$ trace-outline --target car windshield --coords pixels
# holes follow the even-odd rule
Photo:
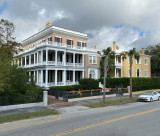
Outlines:
[[[142,95],[152,95],[152,92],[147,92]]]

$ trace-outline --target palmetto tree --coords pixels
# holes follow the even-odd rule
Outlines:
[[[103,50],[102,53],[102,54],[99,52],[98,53],[102,55],[102,57],[101,59],[103,63],[104,77],[103,76],[104,80],[103,83],[104,81],[103,86],[103,101],[105,101],[105,91],[106,83],[107,73],[110,67],[112,66],[113,68],[114,64],[115,53],[116,52],[112,51],[111,47],[107,47],[109,48]]]
[[[130,66],[130,92],[129,97],[132,98],[132,68],[133,62],[133,58],[138,59],[139,59],[140,55],[138,51],[137,53],[135,48],[132,49],[128,51],[130,52],[125,52],[121,53],[122,58],[124,61],[127,57],[125,56],[128,55]]]

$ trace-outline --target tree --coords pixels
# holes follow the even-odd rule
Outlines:
[[[137,53],[135,48],[132,49],[128,51],[130,52],[125,52],[121,53],[122,58],[123,60],[127,58],[126,56],[127,54],[129,58],[130,68],[130,92],[129,97],[132,98],[132,68],[133,62],[133,58],[138,59],[139,59],[140,55],[138,51]]]
[[[158,45],[148,46],[145,50],[145,54],[153,56],[151,58],[151,65],[152,63],[151,68],[151,74],[152,76],[156,76],[156,77],[160,76],[160,44],[156,44]]]
[[[101,59],[101,70],[103,66],[104,76],[103,75],[104,80],[104,82],[103,85],[104,83],[103,90],[103,101],[105,101],[105,94],[106,82],[107,74],[108,70],[112,67],[114,67],[114,63],[115,53],[116,52],[112,51],[111,47],[107,47],[109,48],[103,50],[102,53],[102,54],[99,52],[98,53],[102,55]]]

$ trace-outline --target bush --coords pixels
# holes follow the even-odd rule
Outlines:
[[[73,85],[71,86],[56,86],[50,87],[50,90],[55,91],[72,91],[79,90],[80,88],[80,90],[84,88],[80,85]]]
[[[149,90],[152,89],[160,89],[160,79],[159,77],[149,78],[141,78],[136,77],[132,78],[133,91]],[[123,86],[123,88],[125,88],[130,85],[130,78],[129,78],[123,77],[125,78],[107,78],[106,81],[106,88],[115,88],[117,86]],[[103,79],[98,80],[103,84]]]
[[[95,79],[87,78],[83,79],[80,79],[79,82],[80,85],[84,87],[82,88],[85,90],[98,89],[99,89],[99,81]]]

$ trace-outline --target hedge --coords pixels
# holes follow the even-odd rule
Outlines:
[[[149,90],[152,89],[160,89],[160,77],[146,78],[139,78],[133,77],[135,78],[132,78],[133,91]],[[106,88],[115,88],[117,86],[123,86],[125,88],[130,85],[130,78],[107,78],[106,81]],[[103,79],[98,80],[103,84]]]
[[[99,81],[95,79],[87,78],[83,78],[85,79],[80,79],[79,82],[80,85],[82,85],[84,90],[98,89],[99,89]]]

